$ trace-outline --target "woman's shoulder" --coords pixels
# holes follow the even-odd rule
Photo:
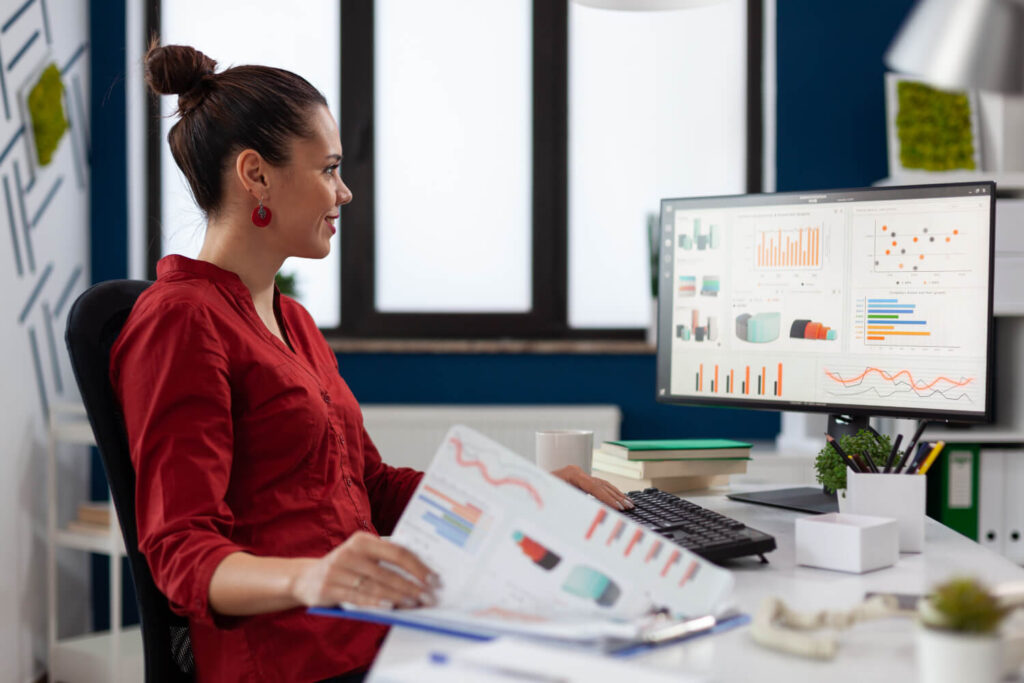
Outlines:
[[[219,297],[215,287],[211,283],[197,279],[187,280],[164,280],[158,279],[142,293],[133,308],[132,317],[138,318],[141,314],[165,314],[177,311],[184,315],[190,312],[199,312],[215,307]]]

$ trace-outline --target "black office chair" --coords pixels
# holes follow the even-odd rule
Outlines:
[[[66,332],[66,339],[72,366],[104,466],[113,501],[121,527],[139,608],[147,683],[180,683],[194,680],[194,662],[187,619],[173,613],[166,598],[155,585],[146,560],[139,550],[135,511],[135,472],[129,456],[129,449],[122,411],[109,380],[110,350],[138,297],[152,282],[137,280],[114,280],[97,284],[80,295],[69,311]]]

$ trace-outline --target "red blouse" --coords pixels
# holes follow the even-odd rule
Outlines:
[[[275,295],[275,310],[291,350],[268,330],[256,313],[250,292],[236,275],[208,263],[170,255],[158,263],[158,281],[141,295],[111,353],[111,381],[124,409],[132,460],[137,474],[136,503],[139,543],[159,588],[166,594],[174,611],[189,618],[198,681],[313,681],[369,666],[386,631],[383,627],[355,621],[309,616],[303,608],[249,617],[226,617],[214,614],[208,603],[209,582],[216,567],[229,554],[241,550],[258,556],[321,557],[359,529],[389,535],[422,475],[411,469],[385,466],[364,428],[358,403],[339,373],[337,360],[308,313],[291,298]]]

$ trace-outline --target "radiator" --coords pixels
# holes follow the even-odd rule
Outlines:
[[[423,470],[428,467],[446,432],[453,424],[463,424],[482,433],[531,461],[535,459],[534,433],[538,430],[555,429],[593,429],[595,446],[604,440],[615,440],[619,438],[621,411],[616,405],[513,405],[509,406],[487,405],[384,405],[362,404],[365,427],[386,463],[396,466],[405,466]]]

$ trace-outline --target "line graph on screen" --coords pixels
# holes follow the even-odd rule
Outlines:
[[[941,402],[974,403],[979,399],[980,386],[975,377],[966,376],[936,369],[919,368],[915,370],[905,368],[889,370],[872,366],[823,368],[827,392],[832,396],[850,398],[874,397],[880,399],[894,399],[911,394],[923,399],[930,399]]]

